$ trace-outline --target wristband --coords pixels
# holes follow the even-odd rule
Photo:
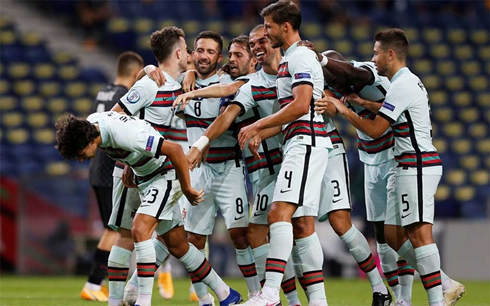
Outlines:
[[[205,147],[209,144],[209,139],[208,137],[203,135],[191,146],[194,147],[200,151],[201,153]]]
[[[320,63],[322,67],[325,67],[328,63],[328,58],[325,56],[324,55]]]
[[[143,68],[143,69],[146,75],[148,75],[157,68],[153,65],[148,65]]]

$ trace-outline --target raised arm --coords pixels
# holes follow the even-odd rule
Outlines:
[[[184,108],[188,103],[189,101],[197,97],[210,98],[218,98],[230,96],[235,94],[242,85],[245,84],[245,81],[240,80],[229,84],[216,84],[203,88],[191,91],[184,94],[178,96],[174,102],[173,106],[175,107],[181,103],[182,103]]]

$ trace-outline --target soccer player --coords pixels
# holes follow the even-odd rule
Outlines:
[[[346,117],[358,130],[375,139],[380,138],[391,125],[395,138],[394,154],[397,165],[396,172],[392,179],[395,187],[388,196],[395,197],[396,206],[387,208],[385,224],[385,236],[388,244],[410,263],[420,274],[430,305],[454,305],[465,291],[464,285],[448,278],[441,270],[439,252],[432,235],[432,226],[434,219],[434,195],[442,174],[442,163],[432,142],[431,132],[430,111],[427,92],[421,81],[406,66],[409,43],[405,33],[400,29],[380,30],[375,36],[373,61],[379,74],[388,77],[391,84],[381,108],[373,120],[366,120],[346,107],[343,103],[333,98],[328,99],[336,108],[339,113]],[[443,281],[448,288],[443,296]]]
[[[83,161],[94,157],[97,148],[101,148],[110,157],[130,165],[136,175],[138,186],[142,201],[135,214],[132,230],[137,254],[137,265],[140,287],[136,304],[142,306],[151,305],[151,296],[155,267],[155,247],[150,237],[155,228],[166,244],[159,244],[160,251],[172,254],[182,262],[193,278],[198,278],[210,286],[215,292],[223,305],[233,305],[239,303],[242,299],[239,293],[227,286],[211,267],[202,254],[193,246],[186,241],[180,211],[177,200],[184,194],[188,200],[197,205],[202,202],[204,193],[192,188],[185,156],[180,146],[165,139],[147,122],[133,117],[114,112],[94,113],[86,119],[80,119],[71,115],[61,118],[56,124],[57,149],[65,159]],[[167,158],[173,163],[175,171],[165,171],[165,162]],[[184,38],[176,44],[185,44]],[[178,70],[170,74],[175,76]],[[178,57],[178,52],[172,53]],[[126,276],[121,272],[121,278]]]
[[[284,55],[278,69],[276,84],[278,100],[281,109],[270,116],[261,119],[241,129],[239,139],[242,149],[249,138],[253,144],[259,144],[264,136],[273,135],[282,130],[284,138],[283,160],[276,182],[272,206],[268,215],[268,221],[270,228],[270,239],[268,257],[266,263],[266,280],[260,294],[249,300],[245,305],[280,305],[279,290],[284,271],[293,246],[293,236],[296,243],[301,261],[304,280],[308,295],[310,305],[327,305],[322,270],[323,259],[321,246],[314,228],[314,218],[318,211],[321,183],[327,164],[326,160],[332,145],[326,131],[322,116],[314,113],[314,101],[323,95],[323,75],[321,67],[313,51],[297,45],[300,40],[299,29],[301,22],[301,13],[297,5],[290,1],[279,1],[268,6],[261,11],[261,15],[264,19],[265,33],[274,48],[282,47]],[[300,213],[301,217],[292,219],[295,213]]]
[[[183,205],[184,225],[188,234],[189,241],[204,252],[207,236],[211,235],[213,230],[217,211],[220,209],[236,252],[237,265],[244,267],[241,271],[246,281],[249,292],[253,293],[258,291],[260,286],[255,270],[255,264],[246,237],[249,215],[243,164],[234,131],[230,129],[218,137],[207,149],[206,162],[193,170],[191,177],[193,186],[203,187],[207,195],[205,201],[198,206],[193,206],[187,202]],[[195,41],[194,59],[197,72],[196,88],[204,88],[214,84],[222,83],[216,72],[216,64],[221,60],[223,43],[220,35],[210,31],[200,32]],[[202,134],[213,121],[219,116],[220,108],[219,98],[200,98],[195,97],[184,107],[183,112],[186,122],[189,142],[201,152],[208,143],[203,142]],[[248,36],[239,36],[231,40],[228,50],[230,57],[229,63],[231,76],[236,77],[249,74],[255,63],[248,51]],[[207,290],[199,283],[194,283],[194,287],[198,296],[202,290]],[[200,300],[200,305],[210,302]]]
[[[104,231],[99,241],[94,254],[91,270],[87,280],[81,293],[81,299],[106,302],[108,299],[108,294],[106,286],[101,286],[107,275],[107,262],[111,248],[116,238],[117,233],[107,225],[112,211],[113,173],[115,161],[105,155],[101,150],[97,150],[96,154],[90,165],[89,176],[89,180],[96,196],[101,218],[104,225]],[[111,109],[136,81],[136,77],[138,73],[143,67],[144,62],[140,55],[133,52],[125,52],[120,54],[117,60],[117,73],[115,81],[103,88],[97,95],[93,110],[93,112],[103,112]]]
[[[203,135],[209,143],[218,137],[234,124],[239,116],[238,126],[245,125],[272,114],[274,109],[274,105],[277,101],[276,88],[276,76],[278,67],[282,57],[279,49],[274,49],[264,34],[264,25],[258,25],[250,32],[248,45],[250,49],[250,55],[255,57],[262,67],[260,71],[246,76],[248,80],[238,79],[231,86],[241,86],[238,94],[230,99],[230,104],[226,109],[206,130]],[[265,265],[268,249],[268,243],[267,238],[269,230],[267,222],[267,217],[272,201],[274,186],[282,159],[280,148],[282,141],[275,136],[263,141],[256,159],[246,147],[243,151],[243,155],[246,165],[248,174],[253,187],[253,195],[255,199],[248,228],[247,239],[251,247],[259,280],[265,283]],[[289,264],[281,285],[290,305],[300,305],[295,284],[294,271]],[[231,93],[225,89],[221,90],[215,85],[192,92],[194,96],[212,96],[227,95]],[[188,162],[192,168],[202,159],[202,152],[193,146],[188,154]],[[241,266],[241,270],[250,269],[246,266]]]

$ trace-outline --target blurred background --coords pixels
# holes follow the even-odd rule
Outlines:
[[[263,0],[197,0],[193,1],[135,0],[104,0],[12,1],[2,0],[0,7],[0,263],[1,273],[34,274],[86,274],[94,247],[102,231],[96,201],[88,182],[88,162],[80,163],[63,161],[54,147],[54,122],[63,113],[70,112],[83,117],[89,115],[97,91],[114,79],[117,55],[123,51],[131,50],[143,55],[146,64],[156,64],[148,44],[149,36],[153,31],[169,25],[183,27],[190,49],[197,33],[203,30],[213,30],[223,35],[226,46],[231,38],[240,34],[247,34],[252,27],[263,22],[257,12],[272,2]],[[348,59],[368,61],[372,58],[373,36],[378,29],[395,26],[404,29],[410,41],[408,67],[421,78],[429,93],[432,112],[434,142],[443,160],[444,174],[436,196],[436,238],[441,250],[442,266],[453,278],[490,280],[490,255],[489,234],[490,188],[489,184],[490,150],[489,128],[490,114],[489,76],[490,72],[489,17],[490,1],[357,0],[299,0],[302,14],[301,37],[315,42],[318,50],[336,49]],[[369,238],[371,227],[364,224],[363,166],[358,159],[354,129],[340,119],[335,121],[346,143],[349,157],[355,222]],[[326,254],[325,268],[327,275],[354,277],[358,275],[356,264],[338,238],[325,223],[317,227]],[[219,222],[211,241],[211,262],[222,275],[239,275],[224,225]]]

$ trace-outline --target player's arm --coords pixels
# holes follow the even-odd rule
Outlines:
[[[169,158],[173,165],[177,174],[181,187],[182,191],[186,197],[192,205],[196,205],[203,200],[203,190],[198,191],[194,189],[191,185],[190,177],[189,172],[189,167],[187,163],[186,157],[180,145],[166,140],[162,142],[159,150],[161,154],[165,155]]]
[[[378,102],[376,102],[364,99],[358,96],[358,95],[354,93],[350,93],[346,95],[342,98],[342,102],[347,102],[361,106],[376,114],[377,114],[382,105],[382,103]]]
[[[131,116],[132,114],[126,112],[126,110],[122,108],[120,104],[118,103],[120,102],[116,103],[115,103],[113,107],[112,107],[110,111],[112,111],[125,114]]]
[[[323,55],[319,55],[319,60],[321,63],[323,59],[322,65],[324,72],[324,77],[327,72],[342,80],[343,83],[352,84],[357,84],[368,85],[373,83],[374,77],[373,73],[367,69],[363,68],[355,67],[347,61],[341,61],[336,59],[330,58],[324,62]]]
[[[337,109],[339,114],[343,115],[355,128],[374,139],[381,137],[386,130],[390,127],[390,122],[382,116],[378,115],[373,120],[362,117],[345,106],[341,101],[337,99],[332,97],[327,97],[330,103],[334,104]]]
[[[175,107],[181,103],[183,103],[183,108],[187,105],[189,101],[197,97],[208,98],[219,98],[228,96],[233,95],[237,92],[240,87],[246,83],[244,80],[239,80],[229,84],[216,84],[203,88],[196,90],[194,90],[178,96],[174,102],[173,106]]]
[[[258,151],[262,141],[266,139],[274,136],[278,134],[283,130],[280,126],[276,126],[278,127],[268,128],[263,130],[259,132],[259,134],[251,139],[249,143],[248,147],[255,159],[260,159],[261,157]]]

